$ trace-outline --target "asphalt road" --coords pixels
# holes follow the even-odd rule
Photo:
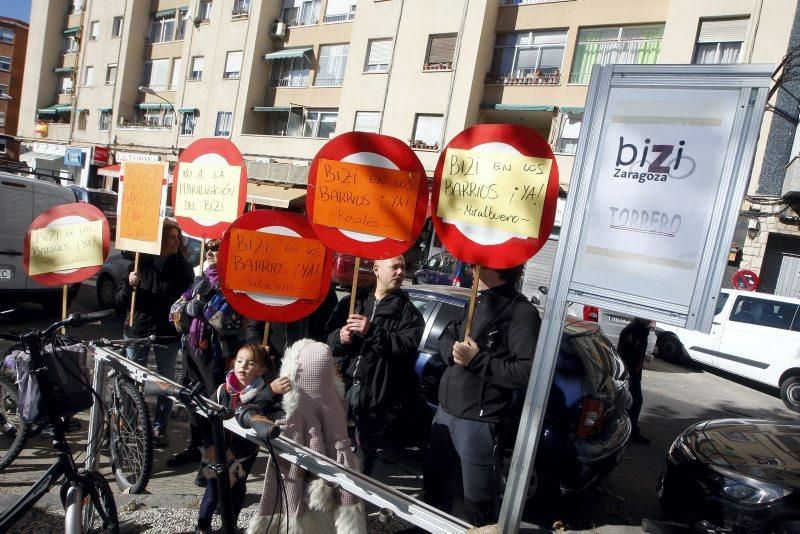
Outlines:
[[[673,438],[690,425],[704,419],[727,417],[778,418],[796,420],[798,415],[786,410],[775,393],[767,389],[758,390],[728,378],[704,371],[656,360],[646,366],[643,383],[645,400],[640,422],[643,433],[653,440],[649,445],[630,444],[617,468],[595,487],[578,496],[555,503],[528,506],[522,532],[561,527],[571,530],[613,532],[636,532],[643,519],[664,519],[655,492],[658,476],[664,464],[665,453]],[[186,433],[185,417],[180,412],[173,426],[171,446],[157,453],[155,475],[147,489],[152,495],[135,498],[158,502],[163,506],[190,507],[203,492],[192,484],[195,470],[190,466],[171,471],[163,464],[168,456],[184,447]],[[35,480],[49,463],[50,450],[45,440],[36,439],[14,464],[0,476],[0,497],[10,497]],[[419,494],[421,481],[416,463],[420,458],[421,451],[407,451],[403,454],[387,453],[377,475],[386,483],[411,494]],[[0,324],[0,331],[29,327],[42,328],[58,318],[60,310],[44,310],[35,306],[23,306],[14,321]],[[87,339],[99,337],[121,338],[121,326],[118,319],[109,319],[98,325],[88,325],[74,330],[74,335]],[[85,312],[98,309],[92,283],[84,285],[69,310]],[[250,493],[259,494],[263,480],[263,469],[258,464],[247,487]],[[136,496],[121,496],[127,502]],[[85,435],[85,427],[76,440]],[[252,494],[248,501],[256,501]]]

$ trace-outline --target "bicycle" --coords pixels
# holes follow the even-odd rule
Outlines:
[[[47,341],[53,342],[56,330],[65,326],[77,326],[102,319],[113,314],[113,310],[85,314],[75,313],[51,325],[43,331],[29,330],[18,336],[0,333],[0,338],[20,343],[30,356],[30,373],[35,376],[39,387],[42,401],[40,405],[45,414],[45,418],[53,427],[53,447],[57,452],[58,458],[36,483],[7,510],[0,515],[0,532],[5,532],[25,515],[46,493],[63,479],[60,495],[65,512],[65,532],[69,534],[76,533],[119,534],[119,522],[113,494],[109,485],[99,472],[78,468],[66,438],[67,422],[66,417],[60,417],[53,408],[56,404],[54,389],[49,374],[56,371],[48,369],[43,349]],[[65,371],[74,379],[79,381],[90,390],[95,399],[99,398],[86,377],[65,367]],[[53,358],[57,358],[57,351],[53,348]]]

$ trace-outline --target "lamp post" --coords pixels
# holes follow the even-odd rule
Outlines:
[[[178,118],[178,113],[174,105],[168,100],[159,94],[151,88],[146,86],[139,86],[138,91],[149,95],[154,96],[162,100],[169,105],[173,112],[173,122],[172,127],[176,126]],[[175,151],[177,143],[177,134],[173,140],[172,150]]]

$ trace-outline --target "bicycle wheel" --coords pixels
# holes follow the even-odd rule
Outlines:
[[[119,534],[119,524],[117,508],[111,488],[105,478],[96,471],[85,472],[85,481],[82,485],[80,493],[74,492],[75,488],[70,482],[66,482],[61,489],[61,498],[65,508],[65,534]]]
[[[153,432],[147,406],[141,393],[133,382],[119,377],[113,385],[109,431],[109,450],[116,482],[121,489],[133,494],[141,493],[146,487],[152,473],[153,457]]]
[[[18,390],[11,378],[4,374],[0,374],[0,470],[8,466],[19,454],[23,448],[28,435],[28,424],[18,414]]]

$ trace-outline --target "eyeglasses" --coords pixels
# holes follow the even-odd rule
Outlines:
[[[219,246],[220,245],[216,244],[214,245],[208,245],[206,251],[207,252],[214,252],[214,253],[218,252]]]

